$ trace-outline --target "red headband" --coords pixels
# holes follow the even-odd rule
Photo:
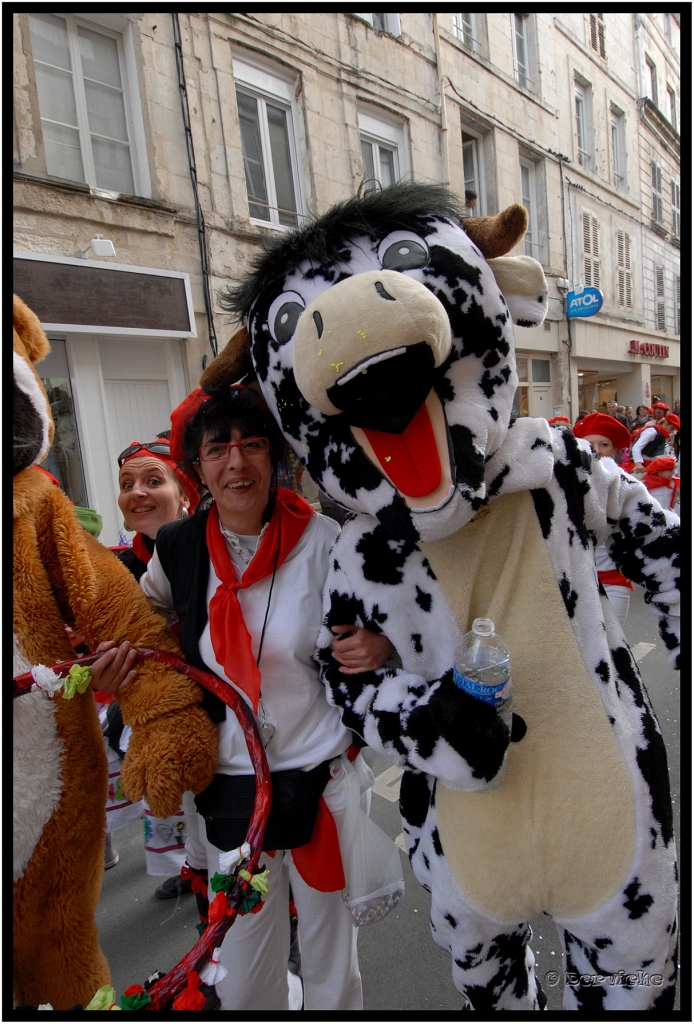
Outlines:
[[[183,490],[190,503],[190,513],[194,511],[200,500],[198,491],[195,481],[191,479],[179,469],[173,455],[160,452],[152,452],[143,447],[124,459],[121,467],[133,459],[148,456],[160,460],[170,468]],[[168,444],[171,451],[171,442],[166,439],[157,438],[156,442]],[[129,447],[142,443],[138,441],[133,441]]]
[[[569,418],[562,415],[560,415],[552,418],[547,421],[552,425],[559,423],[564,423],[570,426],[570,422]]]

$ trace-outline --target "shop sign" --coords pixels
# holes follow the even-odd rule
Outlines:
[[[590,286],[585,286],[569,292],[567,296],[567,314],[568,318],[583,317],[581,318],[589,317],[595,314],[601,309],[603,302],[603,296],[601,291],[597,288]]]
[[[639,355],[660,358],[669,358],[669,346],[652,342],[639,342],[634,339],[629,342],[628,354],[633,355]]]

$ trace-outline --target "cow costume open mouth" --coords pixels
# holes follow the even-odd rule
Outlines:
[[[382,270],[353,275],[317,297],[301,314],[296,327],[293,366],[297,384],[304,397],[327,416],[344,415],[354,437],[372,463],[390,480],[408,504],[438,502],[451,486],[451,471],[443,410],[433,388],[438,369],[451,351],[450,323],[439,300],[419,282],[394,271]]]

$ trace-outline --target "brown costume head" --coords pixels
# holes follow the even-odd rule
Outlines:
[[[33,465],[37,465],[45,458],[53,439],[54,428],[46,392],[33,366],[48,355],[51,347],[37,317],[16,294],[13,300],[13,461],[15,474]]]

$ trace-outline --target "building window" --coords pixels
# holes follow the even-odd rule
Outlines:
[[[579,165],[586,168],[592,168],[592,153],[593,149],[592,136],[592,114],[591,91],[590,86],[575,81],[574,95],[576,135]]]
[[[292,108],[293,86],[265,71],[234,60],[233,65],[237,85],[236,96],[241,138],[241,142],[250,218],[279,227],[294,227],[298,225],[301,209]]]
[[[513,13],[512,18],[512,30],[515,76],[520,85],[527,89],[532,89],[534,85],[535,71],[534,37],[533,38],[530,16],[522,13]]]
[[[535,165],[531,161],[521,160],[520,164],[521,186],[521,200],[528,213],[528,229],[524,237],[524,254],[537,258],[540,245],[538,236],[537,199]]]
[[[476,15],[473,13],[453,13],[453,27],[454,35],[462,42],[465,47],[474,52],[478,51],[478,40],[475,34],[475,21]]]
[[[369,191],[375,188],[388,186],[399,180],[403,174],[403,156],[402,131],[400,127],[359,111],[358,119],[359,123],[362,155],[364,172],[363,177],[363,191]]]
[[[657,73],[657,69],[655,64],[651,58],[647,56],[646,60],[648,75],[649,98],[651,99],[655,106],[658,106],[658,96]]]
[[[583,276],[585,285],[600,288],[601,275],[600,270],[599,225],[597,217],[583,211],[582,216],[583,260]]]
[[[676,98],[674,89],[669,85],[666,87],[668,100],[668,118],[674,130],[677,130]]]
[[[95,188],[127,194],[136,193],[132,142],[132,126],[127,93],[122,38],[116,33],[92,26],[70,15],[61,16],[45,13],[30,13],[29,21],[47,169],[48,174],[86,183]]]
[[[472,130],[465,127],[462,130],[464,187],[466,202],[465,212],[473,216],[486,214],[486,201],[484,177],[484,161],[483,140],[478,134],[471,134]]]
[[[681,219],[680,221],[680,185],[671,179],[671,199],[672,221],[672,236],[680,238]]]
[[[663,222],[662,172],[660,165],[655,160],[651,160],[651,167],[652,191],[652,216],[653,220],[659,223]]]
[[[675,276],[675,333],[680,336],[680,276]]]
[[[590,14],[590,38],[591,48],[604,60],[606,60],[605,33],[605,24],[603,14]]]
[[[613,107],[611,113],[611,133],[613,168],[613,181],[616,188],[627,191],[626,159],[626,121],[624,113]]]
[[[617,230],[618,277],[618,302],[620,307],[630,309],[633,303],[632,296],[631,242],[630,234],[622,230]]]
[[[656,284],[656,329],[665,332],[666,328],[665,299],[664,278],[664,267],[660,266],[656,266],[655,270]]]
[[[400,35],[400,22],[398,13],[384,12],[386,13],[355,13],[354,16],[359,18],[368,23],[376,32],[383,32],[396,37]]]

